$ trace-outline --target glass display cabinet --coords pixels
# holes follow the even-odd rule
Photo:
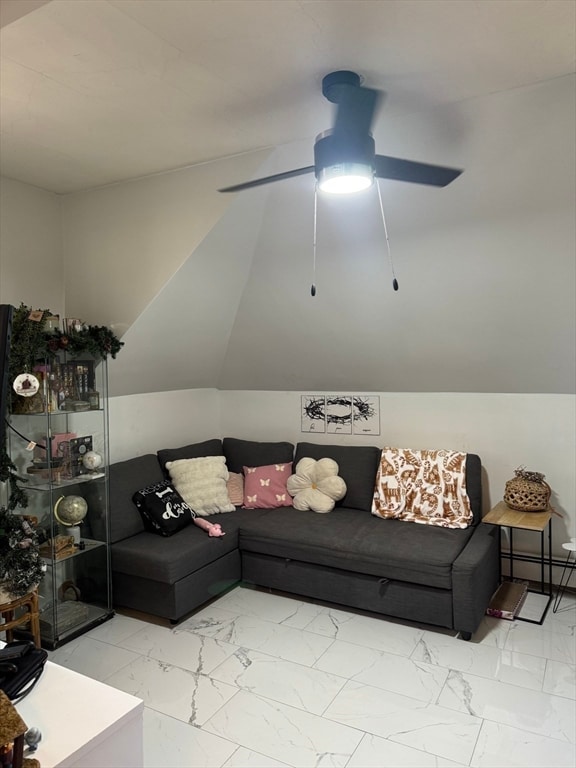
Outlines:
[[[8,433],[8,451],[19,475],[27,481],[21,484],[29,498],[26,514],[35,518],[45,573],[39,588],[40,629],[43,647],[53,649],[112,617],[108,500],[108,390],[107,361],[88,357],[72,358],[63,352],[34,366],[33,376],[40,382],[40,389],[32,396],[13,397]]]

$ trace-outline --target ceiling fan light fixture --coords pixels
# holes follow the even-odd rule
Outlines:
[[[336,105],[336,116],[332,128],[317,135],[314,145],[314,165],[294,169],[223,188],[220,192],[235,192],[311,173],[315,173],[317,184],[316,189],[335,194],[346,194],[358,192],[369,188],[376,179],[382,178],[441,187],[448,185],[462,173],[461,169],[450,168],[376,154],[371,128],[378,105],[384,96],[383,92],[363,86],[359,75],[346,69],[327,74],[322,80],[322,92],[328,101]]]
[[[321,169],[318,176],[318,185],[320,190],[326,192],[333,194],[350,194],[365,190],[372,186],[374,179],[374,171],[371,165],[360,163],[339,163]]]

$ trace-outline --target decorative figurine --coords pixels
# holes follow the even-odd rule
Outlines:
[[[225,535],[225,533],[221,528],[220,524],[215,524],[201,517],[196,516],[193,521],[196,525],[207,531],[210,537],[221,537]]]

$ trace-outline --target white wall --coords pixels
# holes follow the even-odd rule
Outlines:
[[[60,196],[5,177],[0,177],[0,302],[19,306],[21,302],[34,308],[49,309],[62,316],[65,308],[64,294]]]
[[[109,403],[110,443],[110,461],[115,462],[167,448],[175,448],[219,436],[219,400],[218,391],[211,389],[197,390],[175,391],[126,396],[111,397]]]
[[[226,227],[218,226],[207,235],[134,322],[123,337],[125,345],[110,371],[110,394],[118,395],[211,387],[218,386],[218,379],[241,297],[250,272],[250,266],[262,219],[262,206],[255,205],[255,200],[240,196],[232,199],[221,221],[228,222],[228,230],[234,231],[234,238],[226,237]]]
[[[313,392],[226,391],[220,393],[221,428],[223,436],[233,436],[246,439],[303,441],[326,444],[353,444],[428,449],[444,448],[479,454],[484,468],[484,512],[503,498],[505,482],[514,476],[514,470],[522,465],[528,469],[544,473],[553,490],[552,504],[562,516],[553,518],[553,541],[556,554],[562,555],[561,543],[576,535],[576,445],[576,397],[569,395],[446,393],[369,393],[380,395],[381,436],[353,436],[301,433],[300,428],[301,395]],[[531,534],[515,537],[515,545],[527,551],[536,551],[538,543]]]
[[[267,155],[266,151],[203,164],[62,197],[67,308],[71,317],[80,317],[90,323],[108,325],[120,336],[129,328],[172,276],[190,256],[233,201],[233,196],[217,193],[219,188],[251,175]],[[172,317],[166,317],[166,333],[173,328],[178,309],[174,307]]]

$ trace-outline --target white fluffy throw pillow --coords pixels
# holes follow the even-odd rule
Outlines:
[[[235,507],[228,495],[226,482],[229,476],[224,456],[211,456],[192,459],[181,459],[166,463],[166,467],[177,491],[191,508],[200,516],[207,516],[212,514],[235,511]]]
[[[343,498],[346,493],[346,485],[343,479],[338,476],[339,467],[335,461],[329,458],[324,458],[317,460],[305,457],[298,462],[295,473],[288,478],[287,485],[287,490],[293,498],[293,507],[301,511],[310,510],[320,513],[328,513],[334,508],[335,502]]]

